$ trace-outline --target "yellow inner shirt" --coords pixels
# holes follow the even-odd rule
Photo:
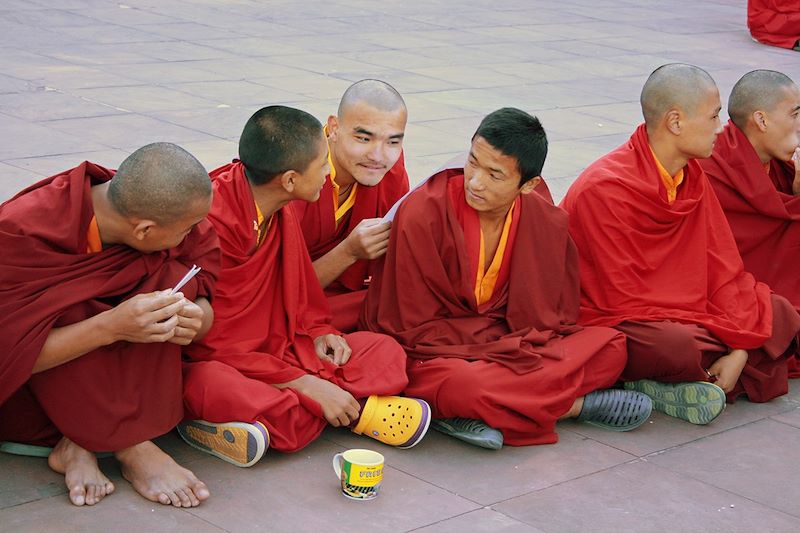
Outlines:
[[[86,253],[96,253],[102,251],[102,244],[96,217],[93,216],[87,232],[87,248]]]
[[[329,177],[333,188],[333,204],[336,224],[338,225],[339,222],[355,204],[356,196],[358,187],[358,183],[354,182],[348,196],[343,203],[339,206],[339,195],[340,187],[335,180],[336,174],[336,170],[333,164],[330,149],[328,155],[328,160],[330,168],[330,173]]]
[[[255,225],[255,229],[257,233],[257,247],[260,247],[265,237],[268,232],[274,217],[274,212],[265,226],[265,218],[259,207],[257,203],[255,203],[257,218]]]
[[[485,258],[485,245],[483,232],[481,229],[480,236],[479,257],[475,288],[474,290],[477,303],[479,306],[484,304],[490,300],[494,291],[497,280],[502,263],[507,243],[513,216],[514,205],[513,203],[506,217],[498,246],[493,258],[488,268],[484,270]]]
[[[650,149],[656,163],[659,174],[666,189],[668,202],[671,205],[676,199],[677,191],[684,178],[684,171],[682,168],[675,176],[671,176],[664,166],[661,164],[651,146]]]

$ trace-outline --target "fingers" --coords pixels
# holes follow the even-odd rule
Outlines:
[[[333,350],[333,363],[337,365],[345,364],[343,363],[349,358],[352,351],[351,349],[343,337],[339,336],[335,336],[330,340],[330,345]]]
[[[349,359],[352,353],[352,350],[342,336],[338,338],[341,340],[339,347],[334,350],[334,358],[333,362],[337,365],[344,365]]]
[[[152,322],[160,322],[177,314],[182,310],[185,304],[185,300],[182,298],[177,301],[156,310],[150,312],[144,315],[145,320]]]

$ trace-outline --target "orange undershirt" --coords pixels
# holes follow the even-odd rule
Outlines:
[[[482,305],[490,300],[492,296],[502,264],[513,218],[514,205],[513,203],[506,217],[498,246],[493,258],[488,268],[484,271],[485,259],[485,247],[483,231],[481,230],[480,236],[479,257],[476,281],[474,292],[476,297],[477,305]]]
[[[650,148],[658,169],[659,174],[666,189],[668,202],[670,204],[674,203],[677,193],[678,188],[684,180],[684,169],[679,170],[675,176],[671,176],[658,159],[651,146]]]
[[[255,225],[256,234],[257,240],[257,249],[261,245],[271,226],[272,221],[274,216],[274,212],[265,226],[264,224],[265,218],[259,207],[256,202],[255,206],[257,214],[257,219]]]
[[[96,253],[102,251],[102,243],[96,218],[97,217],[93,216],[90,223],[87,233],[87,246],[86,253]]]

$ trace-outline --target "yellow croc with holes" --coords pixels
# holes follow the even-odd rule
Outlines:
[[[369,397],[363,409],[358,424],[351,430],[357,434],[364,434],[386,444],[400,448],[411,448],[421,441],[428,429],[430,422],[430,406],[423,400],[419,399],[394,396],[373,396]]]

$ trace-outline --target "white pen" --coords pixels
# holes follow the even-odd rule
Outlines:
[[[198,273],[202,269],[194,264],[187,273],[174,287],[169,294],[172,295],[176,293]]]

